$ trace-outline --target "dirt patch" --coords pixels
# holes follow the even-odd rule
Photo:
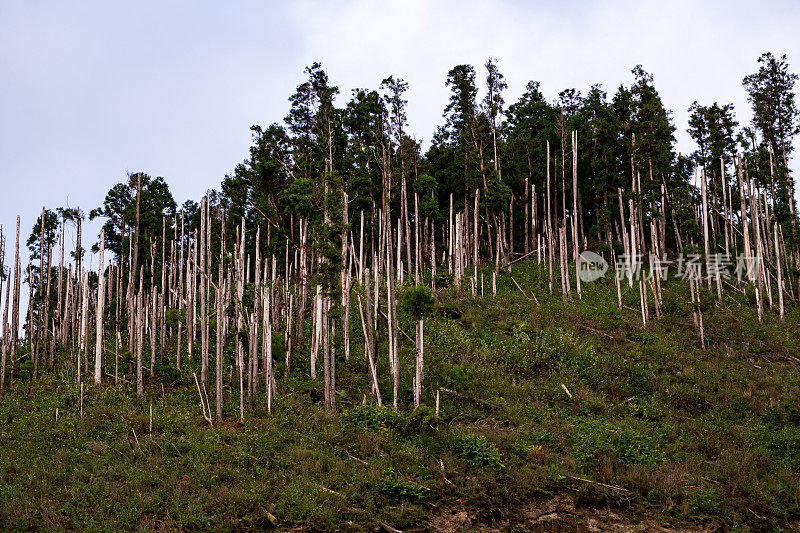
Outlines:
[[[549,500],[533,503],[519,516],[511,518],[502,516],[499,512],[489,514],[462,510],[451,510],[432,517],[429,523],[430,530],[445,532],[495,532],[506,531],[515,526],[521,527],[528,531],[553,532],[573,532],[590,533],[610,531],[624,533],[642,533],[646,532],[667,533],[714,533],[723,529],[719,524],[712,522],[701,524],[681,523],[675,520],[660,522],[652,518],[640,517],[619,514],[610,508],[595,508],[577,505],[574,498],[568,495],[560,495]]]

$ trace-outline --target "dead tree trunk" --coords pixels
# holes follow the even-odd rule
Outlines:
[[[102,379],[102,362],[103,340],[103,328],[104,324],[103,317],[104,313],[105,293],[104,258],[104,230],[101,230],[100,239],[100,246],[98,272],[98,293],[96,305],[96,337],[95,354],[94,383],[99,384]]]

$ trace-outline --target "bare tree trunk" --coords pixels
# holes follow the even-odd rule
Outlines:
[[[365,274],[365,284],[364,289],[367,309],[366,318],[359,297],[359,308],[362,324],[362,328],[365,340],[365,354],[367,358],[370,372],[372,392],[376,397],[378,405],[382,406],[382,401],[378,383],[376,365],[374,334],[371,312],[370,271],[366,269]]]
[[[360,229],[359,252],[359,268],[358,279],[359,283],[364,284],[364,272],[365,268],[364,263],[365,259],[364,258],[364,211],[362,210],[360,214]]]
[[[44,232],[45,210],[43,206],[40,218],[40,227],[39,250],[40,261],[39,280],[39,312],[35,326],[32,320],[29,323],[31,342],[30,349],[34,367],[33,376],[35,380],[38,377],[39,357],[39,340],[41,333],[42,312],[44,305],[44,293],[43,289],[44,277],[44,243],[45,239]],[[29,275],[29,283],[31,291],[31,298],[29,301],[30,314],[32,318],[33,303],[33,277]],[[32,269],[32,264],[28,269]]]
[[[45,293],[43,313],[44,313],[44,317],[41,322],[45,339],[50,329],[50,294],[52,262],[52,245],[48,245],[48,257],[46,274],[45,281],[46,288],[44,292]],[[53,337],[51,337],[48,365],[52,370],[54,363],[54,354]],[[0,271],[2,271],[2,266],[0,266]],[[0,265],[3,263],[0,260]],[[0,284],[0,290],[2,287]]]
[[[761,241],[761,235],[759,219],[760,214],[757,201],[758,194],[755,188],[755,184],[747,174],[745,177],[748,189],[750,203],[750,207],[754,230],[755,242],[755,272],[756,280],[755,289],[759,322],[761,322],[763,317],[763,302],[762,298],[763,276],[763,249]]]
[[[2,345],[0,349],[1,353],[0,368],[0,391],[3,390],[5,383],[7,359],[7,354],[10,330],[8,323],[8,316],[11,287],[11,276],[9,275],[7,280],[6,293],[6,297],[3,315],[2,328]],[[5,253],[5,246],[3,246],[3,256]]]
[[[342,338],[343,348],[346,361],[349,361],[350,349],[350,287],[351,283],[350,266],[350,261],[348,251],[349,220],[348,207],[348,196],[346,192],[343,192],[342,204],[343,210],[343,214],[341,238],[341,251],[343,262],[343,269],[340,275],[341,293],[341,316]]]
[[[329,314],[331,303],[331,297],[327,294],[321,299],[322,313],[322,322],[321,324],[322,330],[324,380],[324,394],[326,410],[332,413],[335,411],[335,397],[334,356],[331,350],[331,325],[329,322]]]
[[[242,220],[241,230],[238,235],[240,240],[237,244],[237,254],[235,268],[236,290],[236,341],[235,346],[237,371],[239,386],[240,421],[244,423],[244,358],[243,347],[241,341],[241,334],[244,324],[243,302],[244,264],[244,245],[245,235],[244,216]]]
[[[100,246],[98,272],[98,293],[96,305],[96,337],[95,354],[94,383],[99,384],[102,379],[102,362],[103,340],[103,328],[104,324],[103,320],[105,300],[105,285],[104,262],[104,230],[101,230],[100,239]]]
[[[205,256],[207,235],[209,234],[207,227],[208,221],[207,215],[208,207],[208,196],[206,195],[201,202],[201,221],[200,236],[199,257],[200,279],[200,305],[201,349],[201,375],[200,382],[203,387],[207,387],[208,377],[208,350],[207,325],[208,320],[207,313],[207,298],[208,272],[206,268],[206,260]]]
[[[748,219],[745,195],[745,189],[743,179],[743,173],[741,156],[737,154],[738,181],[740,198],[740,219],[741,219],[744,248],[743,252],[746,260],[748,277],[752,282],[753,278],[753,274],[750,268],[750,260],[751,256],[750,241],[748,223]]]
[[[424,327],[423,318],[419,316],[416,326],[416,360],[415,369],[414,392],[414,405],[416,409],[420,404],[422,389],[422,385],[424,365]]]
[[[547,224],[548,259],[549,281],[549,289],[551,296],[553,293],[553,260],[554,246],[553,231],[551,217],[551,191],[550,160],[550,144],[548,139],[546,146],[547,146],[546,165],[547,195],[547,214],[546,218]]]
[[[691,296],[693,308],[693,316],[695,320],[695,324],[699,327],[702,350],[706,350],[705,342],[702,311],[700,307],[699,291],[697,287],[698,283],[691,274],[689,278]]]
[[[389,266],[387,268],[387,319],[388,331],[389,361],[391,370],[393,385],[393,406],[395,410],[397,409],[399,388],[399,363],[396,351],[397,346],[396,339],[397,332],[396,323],[396,310],[394,290],[394,278],[391,272],[391,247],[387,247],[387,262]]]
[[[730,255],[730,244],[729,219],[730,215],[728,209],[728,205],[726,192],[726,186],[725,167],[723,158],[720,156],[720,165],[722,189],[723,224],[724,226],[724,236],[725,252],[726,256]]]
[[[17,216],[16,228],[14,280],[14,287],[11,328],[11,348],[10,355],[11,359],[9,372],[10,380],[13,380],[14,376],[18,342],[19,323],[19,319],[21,267],[19,256],[19,243],[20,217]]]
[[[710,262],[709,235],[708,201],[707,200],[707,186],[705,173],[702,168],[700,172],[701,180],[702,208],[702,220],[705,258],[708,289],[711,290],[711,276],[709,275],[708,266]]]
[[[473,281],[473,296],[477,296],[477,283],[479,240],[478,236],[479,226],[479,208],[480,190],[476,187],[475,192],[473,215]]]
[[[311,352],[311,366],[310,371],[312,380],[316,380],[316,364],[319,350],[322,343],[322,333],[321,329],[322,319],[322,308],[321,304],[322,298],[322,290],[320,285],[317,285],[315,296],[313,300],[312,307],[313,316],[312,317],[313,332]]]
[[[298,299],[297,314],[295,327],[297,337],[303,339],[303,329],[307,304],[308,283],[309,275],[307,247],[308,235],[308,219],[300,219],[300,239],[301,241],[299,263],[300,273],[300,291]],[[287,282],[289,280],[287,275]]]
[[[434,290],[436,286],[436,278],[437,274],[436,271],[437,263],[435,243],[435,222],[431,219],[430,245],[431,279],[431,286]]]
[[[449,273],[453,273],[453,259],[454,247],[453,222],[453,195],[451,192],[450,197],[450,204],[448,228],[447,235],[448,233],[448,269]]]
[[[581,298],[580,264],[578,260],[579,253],[578,196],[577,167],[577,132],[573,130],[572,135],[573,169],[573,210],[572,215],[574,255],[576,274],[576,287],[578,298]]]
[[[414,192],[414,208],[415,212],[414,217],[414,260],[415,284],[418,285],[421,283],[421,254],[420,231],[419,200],[418,193]]]
[[[86,354],[88,350],[87,342],[88,332],[88,309],[89,295],[88,272],[81,268],[82,299],[81,306],[81,319],[80,340],[80,344],[78,366],[78,383],[81,383],[81,367],[86,364],[87,359]],[[83,354],[83,362],[80,361],[80,354]]]
[[[272,348],[272,324],[269,318],[271,308],[270,291],[266,288],[262,288],[263,310],[262,316],[263,318],[263,324],[262,357],[266,375],[266,386],[267,404],[268,412],[271,413],[273,392],[275,388],[275,383],[273,367]]]
[[[783,322],[785,317],[784,306],[784,290],[783,275],[781,261],[781,256],[778,235],[778,223],[775,221],[774,228],[774,245],[776,262],[777,278],[777,286],[779,301],[779,314],[781,322]]]
[[[224,254],[221,250],[217,285],[215,293],[216,305],[216,356],[215,379],[216,407],[216,416],[218,420],[222,420],[223,414],[223,369],[224,325],[226,321],[226,310],[224,304],[226,288],[223,276],[223,260]]]
[[[137,393],[138,397],[143,395],[142,351],[143,335],[143,267],[140,267],[139,282],[139,290],[136,296],[135,313],[135,322],[134,320],[136,335],[135,347],[136,353],[136,369]]]
[[[157,306],[157,288],[151,284],[150,293],[150,319],[149,323],[150,331],[150,351],[151,355],[150,360],[150,375],[151,379],[155,377],[155,372],[157,332],[158,311]]]

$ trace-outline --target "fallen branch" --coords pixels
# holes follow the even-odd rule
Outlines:
[[[104,372],[104,375],[109,378],[113,378],[117,379],[122,382],[132,384],[132,382],[123,378],[124,377],[118,377],[118,378],[111,374],[107,372]]]
[[[628,493],[632,492],[629,490],[624,488],[603,483],[594,481],[588,479],[582,478],[568,474],[566,477],[575,480],[603,487],[608,489]]]
[[[324,492],[331,494],[342,496],[342,494],[331,489],[329,489],[321,485],[317,485],[318,488]]]
[[[417,342],[407,334],[403,329],[398,326],[397,329],[411,342]],[[388,318],[386,314],[381,310],[383,309],[378,309],[379,314],[388,322]]]
[[[573,396],[564,383],[560,383],[562,388],[566,393],[569,397],[571,400],[573,397]]]
[[[637,398],[635,395],[631,397],[614,406],[614,408],[619,407],[626,404],[631,401]]]
[[[453,485],[453,483],[446,477],[444,464],[442,459],[440,457],[439,459],[439,464],[442,474],[443,478],[445,482],[451,485]]]
[[[736,286],[726,280],[726,279],[722,279],[723,284],[724,283],[732,289],[744,295],[745,291]]]
[[[513,277],[514,276],[509,276],[512,281],[515,285],[525,297],[529,300],[531,300],[520,286]],[[539,302],[535,295],[535,294],[532,293],[532,299],[537,303],[535,304],[539,305]]]
[[[197,388],[200,399],[201,406],[203,418],[211,425],[213,426],[213,419],[212,421],[210,406],[206,406],[206,401],[204,401],[203,393],[201,391],[198,379],[195,372],[193,374],[194,378]]]
[[[537,250],[534,250],[530,252],[523,255],[522,256],[515,259],[504,265],[504,269],[516,263],[537,252]]]

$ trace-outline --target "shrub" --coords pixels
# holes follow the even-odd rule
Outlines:
[[[427,315],[433,310],[435,303],[430,290],[426,285],[420,285],[409,289],[404,293],[400,304],[401,310],[418,319]]]
[[[365,430],[375,432],[387,431],[391,428],[397,427],[401,420],[401,415],[389,407],[370,403],[356,406],[349,411],[346,416],[351,422]]]
[[[637,432],[631,429],[620,429],[614,428],[610,439],[614,452],[621,461],[626,464],[642,464],[650,466],[656,465],[661,463],[665,460],[665,455],[663,451],[659,449],[651,435]]]
[[[432,423],[435,419],[435,415],[428,406],[421,404],[409,414],[406,420],[405,427],[405,431],[414,431],[419,432],[426,426]]]
[[[576,423],[576,431],[573,437],[573,455],[579,467],[591,467],[595,465],[598,453],[612,454],[625,464],[640,464],[652,466],[662,463],[665,459],[665,453],[660,449],[651,433],[644,433],[628,427],[592,420],[579,419]]]
[[[172,308],[168,308],[166,314],[166,324],[168,328],[176,328],[179,322],[185,322],[186,318],[186,314],[185,310],[180,310]]]
[[[466,433],[454,435],[454,447],[460,457],[472,465],[477,466],[486,466],[504,468],[497,446],[493,443],[489,442],[485,436]]]
[[[389,500],[396,501],[416,501],[422,498],[424,494],[422,487],[398,477],[393,468],[387,468],[382,475],[378,487],[378,491]]]

